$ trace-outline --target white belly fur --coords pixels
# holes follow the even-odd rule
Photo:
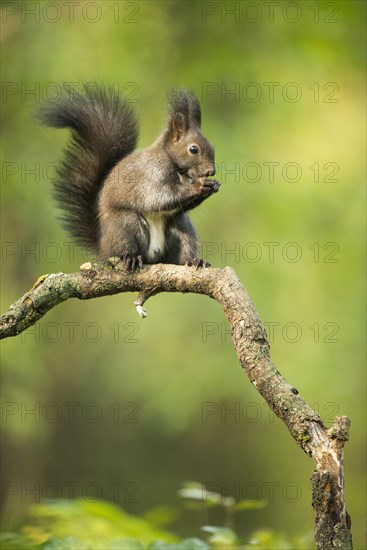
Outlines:
[[[165,214],[155,213],[157,214],[150,214],[145,217],[148,223],[150,236],[150,241],[148,253],[148,260],[155,260],[156,256],[157,256],[163,252],[165,247],[165,224],[166,218]]]

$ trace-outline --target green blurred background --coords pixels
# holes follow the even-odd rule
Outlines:
[[[215,146],[221,192],[191,213],[203,245],[203,255],[216,267],[232,265],[248,290],[272,340],[272,357],[279,370],[330,425],[336,414],[347,414],[352,422],[350,442],[346,446],[346,492],[356,548],[363,548],[365,424],[364,353],[364,195],[365,157],[364,124],[365,3],[361,1],[317,2],[236,2],[154,1],[130,2],[2,2],[2,281],[2,310],[29,289],[40,274],[76,270],[86,257],[61,229],[49,182],[68,133],[41,127],[33,121],[33,111],[40,101],[55,99],[62,83],[101,82],[112,86],[135,103],[141,122],[140,148],[150,144],[163,127],[165,114],[164,95],[167,87],[181,84],[194,90],[202,101],[204,133]],[[197,517],[181,508],[176,492],[185,479],[206,482],[225,493],[237,488],[236,497],[269,500],[268,507],[236,517],[236,530],[243,535],[262,525],[289,533],[313,531],[310,480],[313,463],[295,444],[282,423],[274,418],[238,366],[225,319],[218,305],[202,296],[160,295],[148,302],[148,319],[140,321],[133,305],[134,295],[127,294],[83,303],[72,300],[59,306],[21,336],[2,343],[2,436],[3,526],[8,530],[18,523],[38,496],[68,497],[71,485],[76,496],[107,499],[138,515],[163,504],[178,510],[174,529],[183,535],[197,534]]]

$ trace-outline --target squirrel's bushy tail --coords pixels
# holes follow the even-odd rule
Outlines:
[[[48,126],[71,129],[71,138],[64,151],[64,157],[57,169],[57,176],[54,182],[54,196],[63,213],[62,219],[65,227],[79,244],[97,249],[99,237],[98,208],[98,195],[104,180],[115,164],[134,150],[138,137],[138,125],[136,117],[130,105],[122,100],[112,91],[95,84],[91,85],[85,84],[82,94],[75,92],[55,103],[42,106],[37,113],[39,120]]]

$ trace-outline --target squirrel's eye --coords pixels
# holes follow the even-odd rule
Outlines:
[[[189,152],[193,154],[198,154],[199,150],[199,148],[195,145],[191,145],[189,148]]]

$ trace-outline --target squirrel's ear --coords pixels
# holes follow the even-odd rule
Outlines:
[[[183,114],[177,111],[172,117],[170,121],[170,127],[169,131],[171,139],[176,142],[179,141],[188,130],[189,126],[189,122],[187,117]]]

